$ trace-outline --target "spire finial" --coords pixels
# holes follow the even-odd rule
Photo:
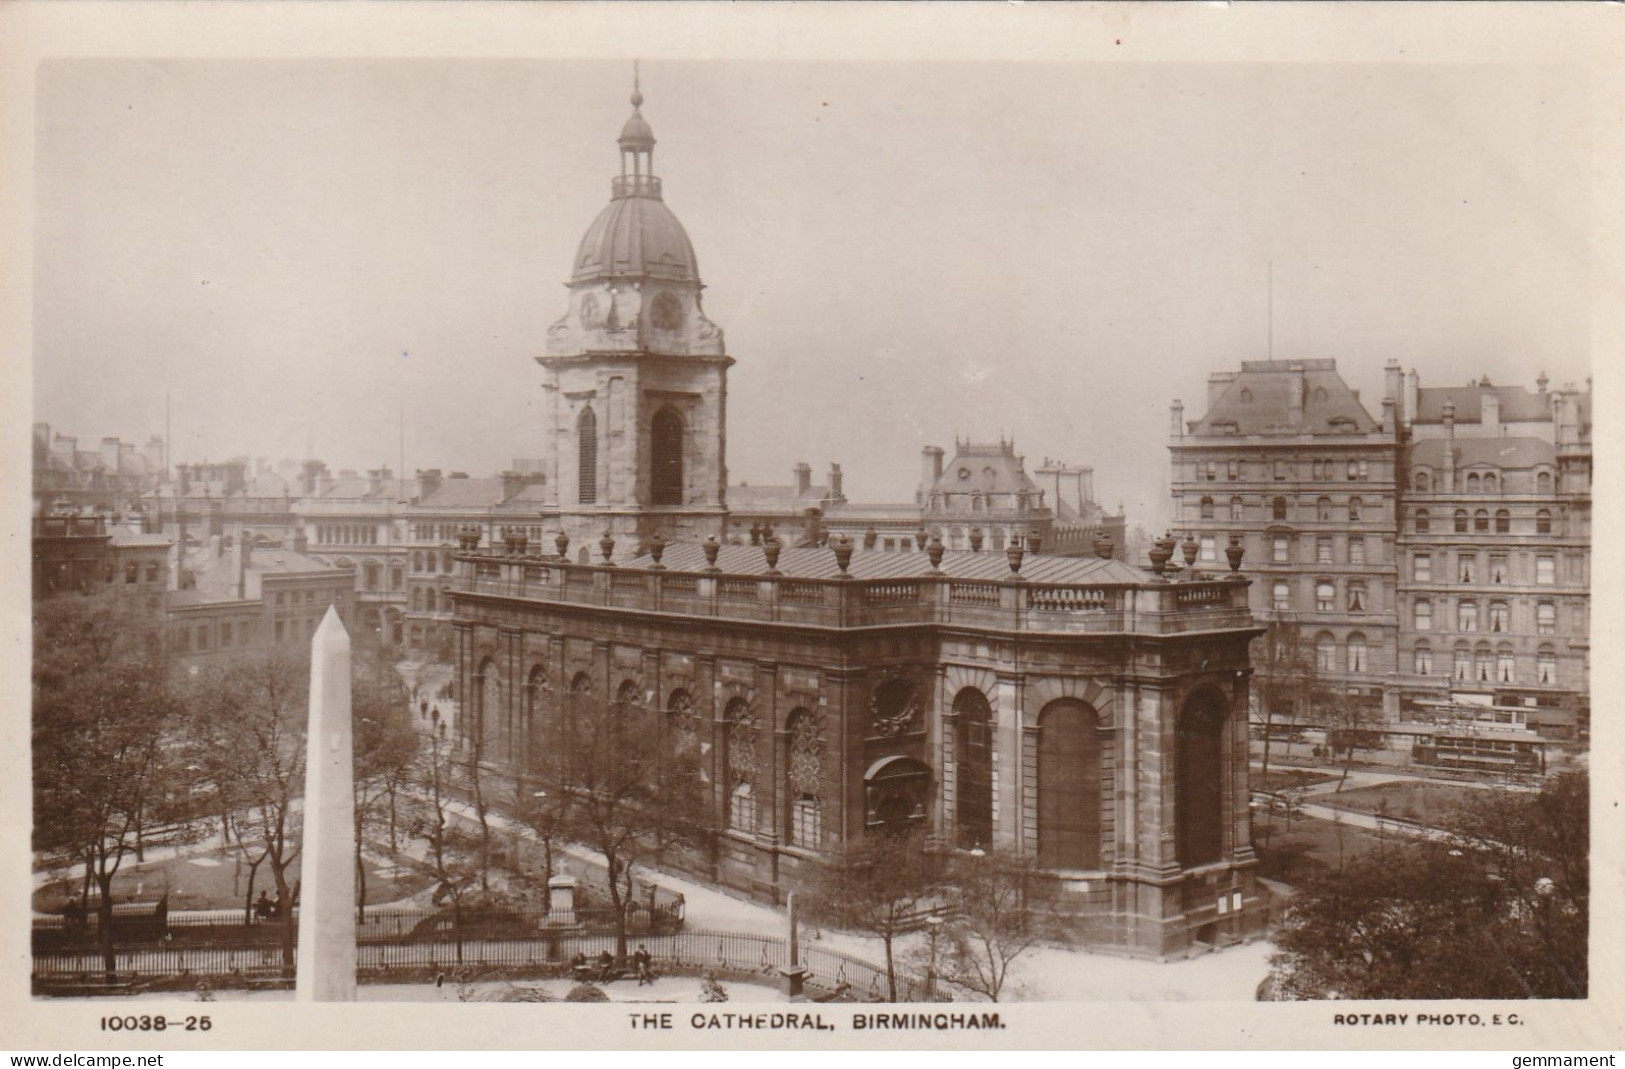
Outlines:
[[[640,108],[644,98],[641,93],[640,86],[639,61],[634,59],[634,89],[632,94],[630,100],[635,110]]]

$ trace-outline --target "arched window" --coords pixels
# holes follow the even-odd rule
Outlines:
[[[1213,691],[1204,689],[1188,699],[1180,715],[1177,728],[1177,772],[1175,782],[1176,834],[1176,854],[1181,865],[1186,868],[1219,860],[1224,850],[1225,742],[1226,711],[1221,700]]]
[[[1038,747],[1038,863],[1047,868],[1076,869],[1098,869],[1100,862],[1100,838],[1101,750],[1097,714],[1088,705],[1069,698],[1050,703],[1040,712]]]
[[[1214,501],[1212,497],[1208,496],[1203,496],[1200,500],[1199,514],[1201,519],[1214,519]]]
[[[1233,521],[1241,521],[1244,517],[1244,510],[1243,500],[1240,496],[1235,496],[1230,499],[1230,519]]]
[[[411,595],[411,607],[412,611],[417,612],[423,611],[423,592],[422,588],[414,588]]]
[[[1506,633],[1511,631],[1510,608],[1506,601],[1491,601],[1489,605],[1490,632]]]
[[[931,791],[931,772],[928,766],[914,759],[898,755],[879,760],[868,769],[864,778],[866,825],[867,829],[888,834],[900,834],[921,826],[926,818],[926,807]]]
[[[1503,534],[1510,532],[1510,514],[1508,510],[1504,509],[1500,509],[1495,512],[1494,521],[1494,528],[1496,533]]]
[[[1317,499],[1316,508],[1316,516],[1317,520],[1328,521],[1332,519],[1332,500],[1328,497],[1323,496]]]
[[[1350,634],[1347,640],[1346,647],[1348,672],[1365,672],[1367,668],[1367,644],[1363,633],[1356,632]]]
[[[1416,534],[1427,534],[1430,530],[1430,515],[1427,509],[1417,509],[1414,514],[1414,529]]]
[[[1471,650],[1464,644],[1458,644],[1454,649],[1452,655],[1452,678],[1458,681],[1470,681],[1472,676],[1472,661]]]
[[[981,691],[967,686],[956,695],[953,702],[956,787],[955,813],[958,845],[963,848],[990,847],[992,839],[992,720],[990,705]]]
[[[1490,528],[1489,517],[1488,510],[1480,509],[1474,512],[1473,521],[1473,528],[1475,533],[1488,533]]]
[[[1539,602],[1536,608],[1537,633],[1543,635],[1553,635],[1556,631],[1556,608],[1553,602]]]
[[[1336,589],[1333,581],[1329,579],[1319,579],[1316,583],[1316,610],[1320,612],[1332,612],[1335,608]]]
[[[1472,472],[1467,474],[1466,483],[1467,491],[1474,494],[1481,492],[1481,479],[1479,473]]]
[[[1336,671],[1336,646],[1334,637],[1328,633],[1322,632],[1316,639],[1315,646],[1316,666],[1319,671]]]
[[[700,753],[699,728],[699,716],[688,691],[678,688],[671,693],[667,702],[667,720],[669,748],[673,755],[689,759],[698,759]],[[703,768],[699,774],[704,777]]]
[[[1413,483],[1415,490],[1419,492],[1428,492],[1430,489],[1430,477],[1427,471],[1420,470],[1415,473]]]
[[[1288,611],[1290,607],[1290,590],[1289,583],[1284,580],[1275,580],[1272,585],[1271,602],[1272,609],[1276,611]]]
[[[787,778],[789,810],[785,829],[788,844],[816,851],[822,846],[821,798],[823,783],[823,742],[818,722],[813,713],[804,708],[796,708],[788,718],[786,724],[789,741]]]
[[[1552,517],[1550,511],[1545,509],[1537,510],[1536,519],[1536,534],[1552,534]]]
[[[730,787],[729,828],[747,833],[754,832],[756,825],[756,812],[753,797],[753,785],[757,775],[756,744],[757,728],[756,721],[744,699],[736,698],[726,704],[724,718],[727,724],[727,742],[726,765]]]
[[[1473,600],[1467,599],[1458,602],[1457,623],[1457,630],[1463,632],[1474,632],[1478,630],[1478,614],[1477,603]]]
[[[1414,649],[1414,668],[1415,674],[1425,676],[1432,674],[1433,666],[1431,648],[1424,643],[1419,643]]]
[[[437,591],[432,587],[426,589],[425,596],[425,610],[430,613],[437,612]]]
[[[1483,488],[1485,493],[1495,493],[1498,488],[1498,476],[1493,472],[1484,473],[1483,480]]]
[[[487,758],[494,758],[501,752],[499,748],[502,732],[502,719],[503,715],[500,678],[495,662],[489,657],[481,662],[476,674],[475,687],[477,706],[474,728],[474,737],[482,747]]]
[[[578,421],[578,499],[580,504],[592,504],[598,501],[598,441],[596,416],[591,406],[583,409]]]
[[[655,414],[651,427],[651,502],[656,505],[680,505],[684,503],[684,428],[681,418],[673,409],[666,407]]]
[[[1508,645],[1503,645],[1497,649],[1496,658],[1496,681],[1502,683],[1515,683],[1516,671],[1516,659],[1512,647]]]
[[[1467,511],[1463,509],[1456,509],[1453,515],[1454,527],[1454,533],[1467,533],[1469,517]]]
[[[1550,472],[1546,471],[1541,471],[1536,474],[1536,493],[1544,495],[1552,493],[1552,476]]]
[[[527,757],[527,768],[533,772],[541,769],[549,741],[547,737],[552,727],[546,714],[547,678],[544,668],[538,666],[533,668],[527,679],[524,694],[524,715],[523,724],[524,746]]]
[[[1432,622],[1432,606],[1430,600],[1420,599],[1413,604],[1413,616],[1414,630],[1423,631],[1431,630]]]
[[[1537,652],[1537,682],[1544,684],[1555,684],[1557,680],[1557,665],[1556,654],[1552,647],[1543,645]]]
[[[1357,521],[1361,520],[1362,504],[1361,498],[1354,497],[1349,500],[1348,507],[1348,517],[1350,521]]]
[[[1474,682],[1489,682],[1493,681],[1494,663],[1493,654],[1488,644],[1479,644],[1474,653]]]
[[[1272,511],[1272,519],[1279,521],[1284,521],[1287,517],[1287,505],[1285,497],[1277,496],[1272,499],[1271,507]]]

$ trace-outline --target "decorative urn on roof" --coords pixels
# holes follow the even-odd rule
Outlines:
[[[850,563],[853,551],[853,544],[851,538],[843,534],[833,539],[831,544],[839,570],[839,578],[847,579],[851,578],[848,568]]]
[[[614,549],[616,544],[609,529],[605,533],[598,543],[605,564],[610,564]]]
[[[1097,558],[1111,560],[1115,552],[1115,543],[1108,535],[1102,531],[1096,533],[1093,539],[1093,545]]]
[[[763,532],[761,525],[753,523],[749,530],[750,542],[751,545],[758,545],[762,544]]]
[[[1229,544],[1225,550],[1231,571],[1238,578],[1244,554],[1244,549],[1240,535],[1232,535],[1229,540]]]
[[[1159,580],[1164,578],[1168,564],[1174,554],[1176,543],[1170,534],[1165,534],[1162,538],[1157,540],[1148,553],[1153,571]]]
[[[558,555],[562,558],[566,558],[570,542],[570,538],[562,529],[557,535],[554,540]]]
[[[647,549],[652,560],[651,570],[660,570],[665,567],[661,563],[666,544],[662,537],[657,534],[651,538]]]
[[[1026,546],[1027,552],[1036,557],[1040,553],[1041,541],[1041,537],[1035,533],[1026,537]]]
[[[764,557],[768,566],[769,574],[778,574],[777,564],[779,559],[782,547],[780,542],[775,538],[771,538],[763,543]]]
[[[969,541],[970,549],[974,552],[981,552],[984,544],[984,535],[982,531],[979,527],[973,527],[969,533]]]
[[[1188,532],[1181,548],[1187,569],[1194,571],[1195,564],[1200,550],[1200,546],[1193,532]]]
[[[721,545],[717,535],[708,535],[702,546],[707,563],[708,570],[714,571],[718,570],[717,561]]]
[[[1024,556],[1024,552],[1020,538],[1016,537],[1011,540],[1006,550],[1006,556],[1013,578],[1018,578]]]
[[[944,556],[945,547],[939,534],[934,534],[927,547],[927,554],[933,570],[940,570],[941,562]]]
[[[915,534],[915,538],[917,549],[924,549],[928,540],[928,533],[922,525]]]

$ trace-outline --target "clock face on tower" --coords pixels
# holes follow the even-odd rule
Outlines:
[[[676,296],[670,293],[660,293],[654,298],[651,309],[651,323],[656,329],[669,330],[681,329],[683,321],[683,310],[680,302]]]

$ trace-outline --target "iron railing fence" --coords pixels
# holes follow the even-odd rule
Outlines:
[[[593,967],[603,952],[615,953],[617,937],[613,931],[554,930],[519,938],[443,938],[358,939],[358,978],[365,982],[405,981],[448,969],[486,968],[521,973],[568,975],[577,956]],[[149,946],[123,946],[116,949],[114,972],[120,982],[199,980],[246,982],[292,978],[293,965],[285,965],[280,944],[223,945],[169,944]],[[757,934],[686,930],[631,936],[629,951],[641,945],[649,952],[656,972],[699,974],[711,971],[734,976],[759,976],[763,983],[778,984],[789,955],[785,939]],[[803,945],[799,953],[806,985],[828,997],[886,1002],[889,992],[885,968],[833,948]],[[83,947],[34,954],[33,974],[36,984],[98,982],[105,978],[105,964],[97,948]],[[946,994],[918,976],[898,974],[899,1001],[945,1001]]]

